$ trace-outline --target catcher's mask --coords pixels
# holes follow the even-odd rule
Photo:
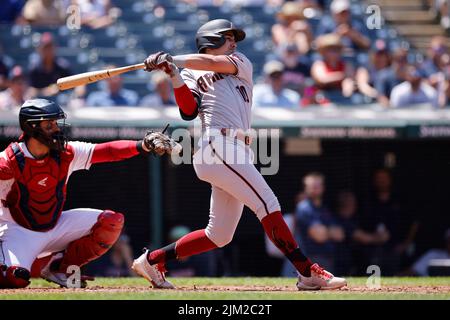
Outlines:
[[[224,19],[216,19],[208,22],[201,26],[198,30],[196,34],[196,42],[197,48],[199,53],[205,53],[206,48],[210,48],[215,49],[220,48],[226,41],[224,33],[231,30],[234,34],[235,40],[237,42],[244,40],[246,35],[243,30],[235,27],[231,21]]]
[[[45,99],[32,99],[24,102],[24,103],[21,107],[19,114],[19,118],[20,126],[24,134],[22,138],[26,139],[31,137],[34,138],[51,149],[51,150],[62,151],[66,150],[67,140],[66,131],[68,126],[65,122],[66,114],[58,104],[52,101]],[[58,120],[57,125],[59,130],[51,134],[50,134],[41,128],[41,122],[47,120],[51,121],[54,120]]]

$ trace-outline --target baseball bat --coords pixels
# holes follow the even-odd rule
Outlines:
[[[129,65],[127,66],[110,69],[87,72],[66,77],[60,78],[57,81],[57,85],[60,91],[67,90],[75,87],[92,83],[109,78],[124,73],[132,71],[146,68],[144,63],[139,64]]]

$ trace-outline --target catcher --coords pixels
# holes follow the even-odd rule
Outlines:
[[[252,138],[250,134],[253,83],[252,79],[253,65],[245,55],[237,51],[237,42],[244,40],[246,35],[243,30],[235,27],[229,20],[217,19],[208,22],[199,28],[196,35],[198,54],[174,56],[161,52],[149,56],[145,62],[147,70],[162,69],[171,77],[178,106],[183,119],[191,120],[199,116],[202,123],[203,134],[199,144],[200,148],[193,156],[194,168],[198,177],[212,185],[209,220],[207,227],[190,233],[173,243],[151,252],[147,250],[133,264],[134,270],[152,283],[155,288],[173,288],[172,284],[164,278],[165,262],[174,259],[180,259],[225,246],[231,241],[242,214],[243,206],[248,206],[259,219],[267,235],[277,247],[291,262],[299,273],[297,288],[301,290],[338,289],[346,285],[346,279],[336,277],[308,259],[300,249],[283,219],[279,203],[275,195],[253,163],[254,156],[250,147]],[[236,164],[235,159],[246,160]],[[184,68],[180,74],[178,67]]]
[[[163,133],[149,132],[141,141],[118,141],[96,144],[67,140],[65,133],[65,113],[57,103],[44,99],[33,99],[25,102],[21,107],[19,114],[20,126],[23,132],[18,142],[11,143],[0,155],[0,288],[25,288],[30,282],[30,274],[31,268],[36,259],[51,256],[40,272],[41,277],[64,287],[68,286],[68,266],[82,266],[106,253],[119,237],[124,223],[124,217],[121,213],[110,210],[84,209],[75,209],[62,211],[66,197],[66,187],[70,175],[76,170],[87,170],[94,164],[105,162],[119,161],[142,154],[158,154],[171,153],[174,141]],[[87,277],[81,279],[81,286],[85,288]]]

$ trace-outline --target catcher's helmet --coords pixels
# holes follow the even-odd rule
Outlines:
[[[199,53],[203,53],[206,48],[211,48],[215,49],[220,47],[226,42],[225,37],[223,33],[231,30],[234,34],[236,42],[244,40],[246,35],[243,30],[235,27],[231,21],[224,19],[216,19],[208,22],[201,26],[198,30],[196,34],[196,43]]]
[[[61,151],[65,149],[67,141],[67,138],[65,134],[66,124],[58,125],[60,131],[55,133],[50,136],[40,127],[40,122],[46,120],[57,120],[66,119],[66,114],[58,104],[52,101],[45,99],[31,99],[24,102],[19,112],[19,118],[20,126],[26,137],[32,137],[49,147],[51,149]]]

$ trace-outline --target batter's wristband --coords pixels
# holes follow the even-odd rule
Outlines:
[[[171,78],[172,84],[175,89],[182,87],[185,83],[179,72],[177,71],[174,77]]]

